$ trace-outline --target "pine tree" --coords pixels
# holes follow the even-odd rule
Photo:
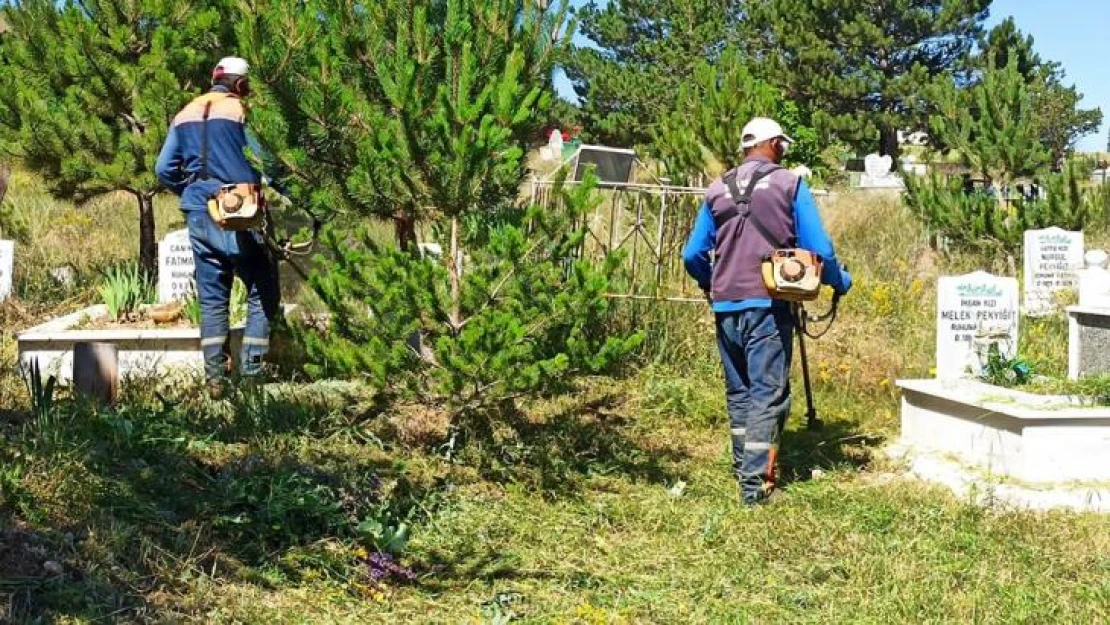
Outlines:
[[[157,273],[153,199],[160,187],[152,170],[173,114],[208,85],[207,77],[231,26],[221,17],[220,4],[195,0],[97,0],[81,1],[23,0],[8,8],[5,15],[10,27],[2,43],[5,64],[0,69],[0,150],[17,158],[23,166],[44,176],[53,195],[83,201],[102,194],[124,191],[136,200],[140,222],[139,263],[148,276]]]
[[[1051,164],[1051,153],[1041,140],[1038,119],[1040,112],[1036,109],[1033,95],[1019,69],[1018,59],[1013,56],[1004,68],[988,67],[974,85],[959,88],[953,81],[942,82],[930,90],[930,97],[938,112],[930,120],[931,134],[942,144],[958,151],[972,172],[1002,188],[1019,177],[1035,174]]]
[[[584,218],[595,205],[592,183],[562,190],[558,208],[534,206],[524,210],[507,211],[495,220],[487,216],[468,220],[466,270],[458,284],[444,265],[376,242],[371,224],[349,230],[329,229],[324,241],[329,262],[327,271],[313,275],[311,283],[331,313],[327,332],[310,332],[303,338],[313,363],[308,372],[323,376],[355,376],[366,379],[389,395],[414,398],[449,411],[455,431],[463,436],[489,439],[495,424],[490,417],[518,398],[538,396],[565,389],[574,378],[611,369],[639,344],[641,335],[612,335],[611,305],[605,296],[616,268],[615,256],[600,263],[575,258],[585,238]]]
[[[265,85],[258,99],[258,129],[264,143],[299,181],[300,189],[322,208],[390,218],[397,224],[399,242],[406,246],[415,242],[414,223],[431,216],[455,217],[478,206],[495,207],[520,180],[528,140],[551,103],[550,84],[556,54],[570,38],[563,30],[566,7],[543,8],[514,0],[464,0],[356,2],[315,0],[298,3],[261,0],[249,3],[252,17],[240,31],[247,54]]]
[[[1075,87],[1065,85],[1066,75],[1061,63],[1045,60],[1034,50],[1034,38],[1018,30],[1012,18],[1008,18],[990,31],[979,45],[980,51],[973,60],[973,68],[982,72],[991,66],[1002,68],[1013,58],[1032,95],[1033,108],[1040,113],[1035,119],[1041,141],[1051,152],[1053,166],[1060,167],[1079,139],[1098,131],[1102,121],[1102,112],[1098,109],[1083,109],[1079,107],[1082,96]]]
[[[1053,148],[1045,143],[1036,80],[1031,85],[1022,64],[1034,58],[1011,46],[1009,54],[989,57],[987,63],[970,84],[951,80],[939,81],[927,94],[936,111],[930,120],[930,133],[935,143],[956,151],[974,176],[987,180],[994,189],[991,194],[965,189],[959,180],[936,177],[920,180],[908,180],[907,204],[932,231],[957,246],[1011,254],[1011,260],[1021,247],[1024,230],[1054,226],[1079,230],[1106,211],[1106,192],[1083,190],[1086,170],[1075,163],[1065,165],[1059,174],[1047,171],[1053,160]],[[1014,182],[1021,178],[1033,178],[1046,191],[1046,199],[1020,197],[1013,192]],[[995,67],[995,58],[1008,60],[1005,67]]]
[[[879,153],[898,156],[898,131],[925,127],[919,93],[938,76],[959,67],[965,61],[988,14],[989,0],[898,0],[878,2],[871,0],[769,0],[751,5],[751,26],[761,34],[753,40],[762,44],[759,54],[766,64],[762,73],[784,88],[787,97],[815,111],[815,124],[860,147],[879,137]]]
[[[741,131],[744,125],[756,115],[777,119],[796,142],[787,155],[788,162],[815,165],[818,158],[820,140],[815,130],[805,123],[806,118],[795,104],[784,99],[777,88],[753,75],[737,48],[729,48],[714,62],[704,60],[697,64],[690,79],[680,87],[673,111],[664,120],[653,142],[653,150],[663,160],[672,179],[689,181],[706,170],[707,157],[713,159],[719,167],[726,168],[736,164],[740,156]]]
[[[239,33],[260,82],[254,112],[258,133],[270,153],[291,173],[292,195],[317,214],[339,215],[323,237],[322,270],[310,282],[330,312],[328,328],[303,336],[317,374],[361,376],[388,390],[412,394],[451,410],[457,426],[474,434],[488,433],[487,411],[519,396],[545,392],[577,375],[603,370],[635,346],[636,337],[610,337],[603,322],[609,308],[604,294],[615,265],[574,259],[584,235],[576,227],[589,201],[589,187],[567,195],[560,210],[521,209],[516,201],[524,175],[526,141],[537,131],[551,100],[551,72],[559,50],[566,45],[565,4],[553,8],[509,0],[388,0],[366,4],[332,0],[308,0],[299,4],[259,0]],[[409,227],[417,221],[449,243],[441,261],[423,257],[413,249]],[[374,239],[374,218],[391,219],[398,227],[398,246],[387,246]]]
[[[595,1],[589,2],[577,12],[581,31],[593,44],[571,50],[566,63],[567,74],[580,101],[585,129],[591,140],[624,147],[647,145],[661,131],[660,126],[675,107],[675,96],[700,62],[715,59],[729,42],[737,40],[744,2],[740,0],[611,0],[601,6]]]

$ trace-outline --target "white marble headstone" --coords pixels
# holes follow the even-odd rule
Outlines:
[[[8,240],[0,240],[0,301],[4,301],[10,297],[13,286],[14,258],[14,241]]]
[[[183,299],[194,290],[194,259],[187,229],[183,229],[168,233],[158,246],[159,265],[158,278],[158,290],[159,302],[165,303]]]
[[[864,163],[865,173],[872,178],[879,178],[890,174],[892,169],[893,161],[890,155],[868,154],[864,159]]]
[[[1017,279],[1000,277],[981,271],[961,276],[941,277],[938,282],[936,373],[938,379],[955,379],[973,376],[974,372],[968,372],[968,367],[977,360],[973,344],[978,335],[987,333],[1006,337],[998,343],[1003,356],[1009,358],[1016,356],[1018,347],[1019,291]]]
[[[546,145],[541,147],[540,153],[543,160],[554,161],[561,159],[564,144],[561,131],[557,128],[552,130],[549,136],[549,141]]]
[[[1078,272],[1079,306],[1089,308],[1098,308],[1110,310],[1110,272],[1107,268],[1107,263],[1110,257],[1105,250],[1089,250],[1084,257],[1086,267]]]
[[[889,154],[881,156],[875,153],[867,155],[864,159],[864,172],[860,179],[860,188],[902,188],[904,184],[900,176],[896,173],[892,172],[893,160]]]
[[[1050,314],[1056,310],[1056,293],[1077,287],[1077,271],[1084,266],[1084,233],[1054,228],[1039,230],[1028,230],[1024,234],[1024,312],[1030,315]]]

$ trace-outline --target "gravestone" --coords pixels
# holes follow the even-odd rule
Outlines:
[[[904,188],[904,183],[900,176],[892,172],[893,160],[890,155],[869,154],[864,159],[864,170],[859,183],[860,188],[875,188],[898,189]]]
[[[0,240],[0,301],[5,301],[10,297],[13,286],[14,256],[14,241],[8,240]]]
[[[169,232],[159,244],[158,298],[160,303],[167,303],[183,299],[194,291],[194,260],[187,229]]]
[[[936,373],[938,379],[956,379],[975,376],[967,370],[980,361],[975,345],[986,337],[996,337],[1002,356],[1010,359],[1017,355],[1019,307],[1018,284],[1016,278],[1004,278],[980,271],[961,276],[941,277],[938,282]]]
[[[1105,250],[1090,250],[1084,254],[1085,268],[1077,272],[1079,297],[1079,307],[1096,308],[1107,309],[1110,313],[1110,272],[1107,268],[1107,263],[1110,257]]]
[[[1041,230],[1028,230],[1024,234],[1024,312],[1029,315],[1049,315],[1057,309],[1056,296],[1060,292],[1076,288],[1078,280],[1077,273],[1084,265],[1084,234],[1053,227]]]

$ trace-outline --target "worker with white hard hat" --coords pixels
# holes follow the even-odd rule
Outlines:
[[[201,342],[210,396],[221,399],[231,388],[231,359],[228,348],[230,300],[234,276],[241,279],[247,291],[247,316],[239,362],[239,376],[251,382],[259,381],[263,372],[263,360],[269,349],[270,326],[280,310],[280,293],[276,263],[267,250],[264,238],[265,202],[261,187],[264,177],[245,156],[245,151],[260,152],[256,142],[248,138],[243,99],[250,95],[249,64],[240,57],[225,57],[216,64],[211,75],[212,88],[186,105],[174,119],[156,166],[156,174],[166,187],[180,196],[194,256],[196,293],[201,309]]]

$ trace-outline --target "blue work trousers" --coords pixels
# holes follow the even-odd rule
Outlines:
[[[226,377],[231,373],[231,360],[228,347],[231,295],[234,276],[238,276],[245,286],[247,297],[247,316],[239,363],[240,374],[245,377],[259,376],[262,372],[264,359],[269,349],[270,327],[280,310],[280,291],[277,268],[266,248],[261,233],[228,231],[219,227],[206,211],[188,211],[186,217],[195,263],[195,280],[201,315],[201,342],[204,355],[206,377],[210,380]]]
[[[780,437],[790,411],[790,374],[794,322],[790,308],[777,305],[771,308],[762,308],[716,314],[718,345],[723,367],[732,446],[732,462],[744,502],[754,503],[768,496],[775,486],[777,453]]]

